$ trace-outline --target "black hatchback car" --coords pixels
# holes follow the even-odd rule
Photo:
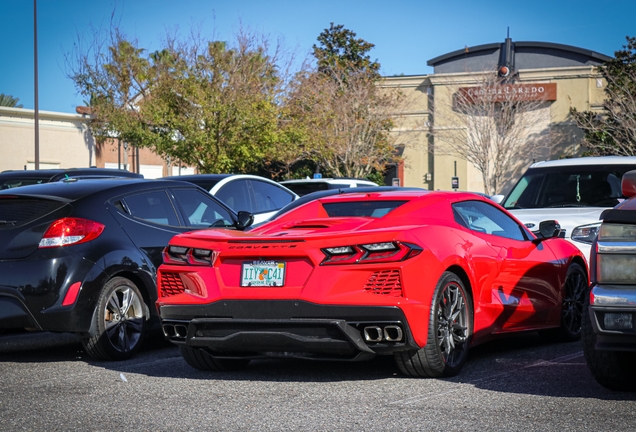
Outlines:
[[[190,230],[212,227],[243,229],[251,223],[252,215],[244,212],[237,214],[198,186],[186,182],[134,179],[109,179],[105,180],[73,180],[35,185],[0,191],[0,324],[0,328],[28,328],[58,332],[73,332],[80,336],[87,353],[96,359],[119,360],[128,358],[138,351],[146,331],[158,323],[156,307],[156,270],[162,261],[162,251],[173,235]],[[211,259],[204,250],[200,255],[195,250],[190,258],[194,263]]]

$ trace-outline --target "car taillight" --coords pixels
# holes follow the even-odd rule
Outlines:
[[[186,265],[193,265],[212,266],[215,261],[217,253],[211,250],[205,249],[185,247],[170,245],[163,249],[163,262],[167,264]]]
[[[105,227],[102,223],[80,218],[67,217],[58,220],[52,223],[44,234],[39,243],[39,248],[61,247],[83,243],[90,241],[98,237],[104,231]]]
[[[414,257],[422,252],[422,248],[413,244],[399,242],[387,242],[344,246],[325,248],[321,249],[326,256],[321,265],[351,264],[358,263],[383,263],[401,261]]]

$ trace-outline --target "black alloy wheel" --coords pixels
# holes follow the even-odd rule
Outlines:
[[[581,337],[581,328],[585,298],[588,287],[587,273],[578,263],[572,263],[568,269],[565,282],[562,291],[561,323],[559,328],[542,331],[540,334],[544,339],[555,342],[567,342],[579,340]]]
[[[130,358],[140,349],[144,336],[146,325],[146,307],[139,289],[132,281],[121,277],[116,277],[105,283],[98,300],[94,325],[97,330],[97,334],[82,340],[83,345],[87,353],[96,359],[107,360],[122,360]]]
[[[462,285],[456,281],[449,281],[443,289],[441,298],[438,303],[437,308],[437,331],[438,343],[444,362],[448,367],[455,368],[460,365],[465,357],[465,353],[468,347],[466,343],[468,338],[468,308],[466,302],[466,296]]]
[[[422,349],[395,353],[394,357],[399,369],[406,375],[417,377],[445,377],[457,375],[466,361],[472,333],[472,301],[469,293],[460,278],[452,272],[445,272],[438,283],[434,294],[431,311],[427,344]]]

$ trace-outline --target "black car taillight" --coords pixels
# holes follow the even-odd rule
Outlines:
[[[47,248],[69,246],[88,242],[100,236],[106,226],[98,222],[80,218],[67,217],[59,219],[52,223],[46,231],[39,243],[39,248]]]
[[[417,245],[395,241],[397,242],[386,242],[334,247],[321,249],[326,256],[321,265],[351,264],[368,263],[382,263],[402,261],[413,257],[422,252],[422,248]]]

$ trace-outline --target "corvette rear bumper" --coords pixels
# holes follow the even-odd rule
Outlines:
[[[205,305],[171,305],[159,306],[164,334],[173,343],[206,349],[212,356],[220,358],[254,358],[274,356],[284,356],[317,359],[362,360],[377,355],[419,348],[414,341],[404,314],[398,306],[352,306],[322,305],[300,301],[268,301],[236,300],[217,302]]]

